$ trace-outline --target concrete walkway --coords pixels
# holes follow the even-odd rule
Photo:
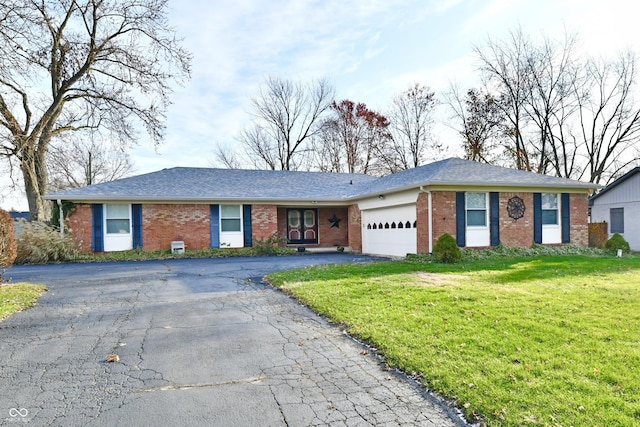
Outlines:
[[[26,281],[48,284],[49,290],[34,308],[0,321],[0,423],[23,422],[38,426],[115,425],[157,426],[173,425],[262,426],[359,425],[455,426],[464,424],[452,411],[397,375],[384,370],[378,361],[336,328],[290,298],[260,283],[259,278],[271,271],[320,263],[369,261],[366,257],[347,254],[325,254],[301,256],[205,260],[171,260],[167,261],[16,267],[6,272],[13,282]],[[119,362],[106,363],[108,354],[118,354]]]

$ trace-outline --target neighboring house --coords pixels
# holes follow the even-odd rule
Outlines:
[[[590,198],[589,203],[591,207],[591,222],[607,222],[609,236],[619,233],[626,239],[633,251],[640,251],[640,223],[638,219],[640,215],[640,167],[636,167],[612,183]]]
[[[30,219],[30,213],[27,211],[25,212],[9,211],[10,216],[15,220],[23,219],[27,221],[31,220]]]
[[[30,212],[26,211],[27,212],[8,211],[12,219],[13,217],[14,223],[14,232],[16,236],[21,236],[21,235],[23,231],[23,227],[21,224],[20,220],[30,221]]]
[[[364,175],[310,172],[242,170],[179,167],[87,187],[71,189],[48,195],[46,199],[72,201],[78,205],[68,220],[74,237],[86,251],[98,252],[123,250],[139,247],[145,250],[169,249],[172,241],[184,241],[188,249],[245,247],[276,234],[289,247],[349,247],[355,251],[371,254],[403,256],[409,253],[430,253],[436,240],[445,232],[455,236],[459,247],[489,247],[499,245],[528,247],[534,244],[558,244],[569,243],[586,246],[588,242],[588,197],[597,185],[452,158],[379,178]]]

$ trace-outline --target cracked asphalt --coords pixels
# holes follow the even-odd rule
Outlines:
[[[40,426],[111,425],[159,426],[164,425],[283,426],[344,425],[459,426],[466,425],[450,407],[400,375],[386,369],[373,354],[363,354],[363,347],[340,330],[291,298],[261,283],[259,278],[270,272],[313,264],[370,261],[366,256],[343,254],[318,254],[306,256],[212,259],[190,259],[121,263],[75,264],[12,267],[6,274],[13,282],[26,281],[50,286],[36,307],[0,321],[0,424],[23,423]],[[121,360],[107,363],[107,355],[116,353]]]

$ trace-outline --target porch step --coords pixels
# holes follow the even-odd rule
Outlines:
[[[333,246],[335,247],[305,247],[305,251],[307,252],[318,253],[325,253],[338,252],[338,247]],[[347,253],[352,252],[351,248],[347,246],[343,246],[344,250],[343,252]]]

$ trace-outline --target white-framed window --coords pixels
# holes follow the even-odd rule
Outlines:
[[[559,225],[559,195],[554,193],[542,193],[541,196],[542,224],[545,225]]]
[[[220,205],[220,232],[242,232],[242,212],[241,205]]]
[[[475,192],[466,192],[466,219],[468,227],[487,227],[487,193]]]
[[[131,234],[130,208],[130,204],[106,204],[105,214],[106,230],[106,234]]]

